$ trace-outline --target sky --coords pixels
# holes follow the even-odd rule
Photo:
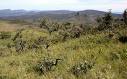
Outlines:
[[[109,10],[107,9],[112,9],[112,11],[117,12],[121,12],[125,9],[127,8],[127,0],[0,0],[0,9],[10,9],[15,10],[19,9],[32,10],[72,10],[76,11],[90,9],[105,11]]]

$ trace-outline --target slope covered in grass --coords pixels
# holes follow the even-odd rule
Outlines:
[[[0,39],[0,79],[126,79],[127,77],[127,62],[126,64],[127,58],[127,44],[125,43],[121,43],[118,39],[120,35],[125,35],[127,30],[126,28],[116,29],[113,34],[114,35],[111,39],[108,32],[102,32],[93,34],[89,34],[80,36],[80,38],[73,39],[69,39],[65,41],[61,42],[58,41],[57,34],[55,32],[50,35],[49,34],[46,30],[28,28],[23,30],[22,30],[18,38],[14,41],[12,40],[15,36],[17,32],[18,31],[14,31],[10,32],[11,36],[10,38],[4,39]],[[55,59],[59,58],[61,59],[55,67],[54,65],[50,71],[46,71],[44,74],[40,74],[39,70],[35,70],[40,61],[41,62],[42,62],[44,58],[51,59]],[[21,50],[17,51],[16,52],[18,41],[22,40],[18,46],[22,45],[25,47]],[[40,41],[40,40],[44,40],[45,41]],[[49,47],[46,46],[49,45]]]

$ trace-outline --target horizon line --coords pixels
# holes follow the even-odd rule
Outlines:
[[[64,11],[76,11],[74,12],[83,11],[90,10],[99,11],[108,12],[109,10],[108,8],[107,11],[105,10],[92,9],[88,9],[76,10],[63,9],[49,9],[45,10],[41,9],[12,9],[6,8],[4,9],[0,9],[1,10],[10,10],[15,11],[13,10],[18,10],[31,11],[61,11],[59,10]],[[113,10],[112,8],[112,12],[114,12],[123,13],[120,11],[113,11]]]

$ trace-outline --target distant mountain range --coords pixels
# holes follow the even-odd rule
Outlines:
[[[72,21],[76,22],[74,21],[87,22],[93,22],[95,21],[95,17],[96,18],[99,16],[103,16],[106,12],[96,10],[92,10],[76,11],[62,10],[46,11],[31,11],[21,10],[17,10],[3,9],[5,10],[0,10],[0,18],[2,19],[15,20],[13,19],[26,20],[35,20],[40,19],[44,17],[46,17],[54,20],[61,21]],[[111,14],[115,17],[121,17],[121,14],[113,13]]]
[[[28,14],[31,15],[29,14],[34,14],[38,12],[36,11],[32,11],[20,10],[16,10],[4,9],[5,10],[0,10],[0,17],[4,17],[15,16],[20,16]]]

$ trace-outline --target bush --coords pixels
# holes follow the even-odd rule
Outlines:
[[[67,41],[65,40],[69,37],[69,33],[66,31],[60,30],[59,32],[58,30],[59,36],[59,37],[61,40],[62,41]]]
[[[26,41],[24,41],[21,39],[15,41],[15,46],[16,52],[22,52],[25,48]]]
[[[127,60],[127,49],[124,49],[120,52],[119,53],[120,55],[122,60]]]
[[[47,20],[45,19],[43,19],[39,27],[41,28],[45,28],[46,30],[46,28],[47,24],[46,26]]]
[[[93,68],[94,64],[95,63],[91,63],[87,61],[84,62],[79,64],[78,64],[72,67],[70,71],[71,71],[71,73],[77,77],[81,75],[85,74],[90,70]]]
[[[120,58],[120,54],[116,52],[112,52],[111,54],[110,52],[110,59],[114,61],[115,60],[121,59]]]
[[[123,43],[127,43],[127,36],[121,36],[120,38],[119,36],[119,41]]]
[[[99,31],[107,29],[112,28],[112,23],[113,19],[111,13],[111,11],[107,12],[109,13],[106,13],[104,17],[98,17],[96,21],[97,21],[98,25],[98,29]]]
[[[36,48],[40,48],[44,46],[46,47],[44,48],[48,48],[49,47],[49,43],[46,37],[41,37],[37,38],[31,46],[28,47],[31,49]]]
[[[18,38],[21,38],[23,36],[21,34],[24,29],[22,29],[18,31],[17,32],[12,40],[14,41]]]
[[[110,59],[113,60],[117,60],[122,59],[123,60],[127,60],[127,50],[125,49],[121,50],[123,51],[116,52],[112,52],[110,55]]]
[[[83,34],[83,29],[79,26],[74,26],[76,27],[72,27],[70,31],[70,35],[71,34],[70,36],[73,38],[79,38],[80,36],[82,32]]]
[[[7,39],[11,37],[11,36],[10,32],[1,32],[0,35],[0,39]]]
[[[57,66],[59,61],[60,60],[62,59],[54,59],[46,58],[41,62],[34,68],[35,70],[36,71],[40,73],[41,74],[46,74],[44,73],[48,72],[52,70],[52,67]]]

